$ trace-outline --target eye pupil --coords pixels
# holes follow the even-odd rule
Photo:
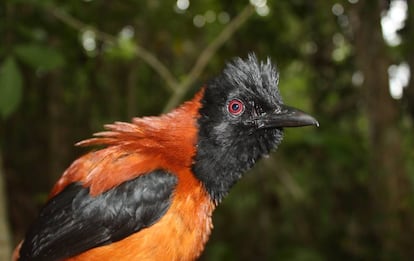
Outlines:
[[[236,116],[242,114],[244,110],[244,106],[243,102],[237,99],[232,99],[228,104],[228,109],[229,113]]]

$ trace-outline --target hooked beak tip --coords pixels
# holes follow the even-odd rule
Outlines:
[[[307,114],[299,110],[294,109],[296,110],[291,114],[291,120],[297,123],[297,125],[291,126],[286,126],[289,127],[295,127],[310,126],[314,126],[319,127],[320,124],[319,123],[314,117]]]

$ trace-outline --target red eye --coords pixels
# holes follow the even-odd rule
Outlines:
[[[244,110],[244,106],[243,102],[237,99],[232,99],[228,104],[228,110],[230,113],[231,114],[236,116],[242,114]]]

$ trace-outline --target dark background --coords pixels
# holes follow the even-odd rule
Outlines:
[[[285,102],[307,111],[320,121],[320,128],[287,129],[283,144],[269,158],[261,161],[234,188],[214,214],[215,228],[201,260],[414,260],[414,205],[413,190],[414,168],[413,156],[414,81],[410,80],[403,92],[390,94],[389,78],[401,63],[407,69],[414,68],[414,0],[375,1],[371,0],[336,0],[251,1],[256,7],[245,1],[165,1],[157,0],[135,1],[74,0],[68,1],[5,0],[0,3],[0,164],[0,260],[6,260],[11,248],[18,242],[44,202],[51,187],[68,165],[86,151],[72,145],[102,129],[102,125],[116,120],[129,121],[132,117],[159,114],[191,97],[209,77],[216,75],[233,56],[246,57],[249,52],[255,52],[261,60],[270,57],[280,68],[280,88]],[[399,39],[386,42],[381,31],[381,19],[392,5],[408,5],[407,18],[397,33]]]

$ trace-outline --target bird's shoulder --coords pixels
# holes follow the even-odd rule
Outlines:
[[[78,146],[103,146],[103,148],[90,152],[74,161],[58,181],[50,193],[50,198],[56,195],[68,185],[74,182],[79,182],[90,189],[91,195],[97,195],[124,182],[157,169],[164,169],[174,173],[180,172],[191,165],[195,154],[195,147],[197,132],[197,120],[200,101],[203,91],[200,91],[193,100],[185,103],[181,106],[167,114],[155,117],[134,118],[131,123],[123,122],[117,122],[105,125],[106,131],[95,133],[93,138],[78,142]]]
[[[90,152],[75,160],[67,169],[55,185],[52,190],[49,197],[52,198],[69,185],[76,182],[81,184],[85,187],[89,188],[91,195],[98,195],[124,182],[149,173],[157,169],[164,169],[169,170],[168,164],[157,158],[152,155],[135,150],[133,151],[121,148],[122,147],[113,146]]]

